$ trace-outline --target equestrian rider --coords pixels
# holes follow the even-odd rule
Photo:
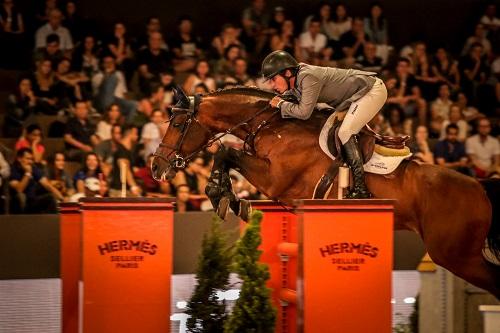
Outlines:
[[[279,96],[275,96],[270,102],[271,106],[280,109],[282,118],[297,118],[305,120],[310,117],[317,103],[326,103],[337,111],[348,111],[339,130],[338,135],[344,149],[344,158],[353,172],[354,187],[346,197],[353,198],[370,198],[371,194],[365,185],[362,155],[355,136],[379,111],[385,103],[387,96],[387,90],[382,80],[376,77],[376,73],[357,70],[315,66],[303,63],[299,63],[287,52],[280,50],[270,53],[262,62],[262,73],[265,79],[269,81],[273,89],[280,94],[290,94],[296,97],[297,103],[286,101]]]

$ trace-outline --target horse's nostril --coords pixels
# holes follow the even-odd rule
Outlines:
[[[158,167],[159,166],[155,163],[153,163],[152,166],[152,171],[155,172],[157,171]]]

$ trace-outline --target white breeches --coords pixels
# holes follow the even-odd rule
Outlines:
[[[384,104],[387,98],[387,90],[382,80],[376,77],[376,81],[369,92],[358,100],[352,103],[340,127],[338,135],[343,145],[349,140],[351,136],[356,134],[377,114]]]

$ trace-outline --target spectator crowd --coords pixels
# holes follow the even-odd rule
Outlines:
[[[91,34],[74,1],[45,0],[35,17],[26,17],[13,0],[0,0],[0,68],[15,69],[17,84],[1,102],[0,114],[4,122],[0,132],[0,183],[2,202],[0,213],[54,213],[59,201],[75,201],[84,196],[121,196],[121,180],[125,176],[128,196],[176,197],[178,211],[212,209],[203,191],[210,173],[215,146],[196,157],[170,182],[158,182],[152,178],[149,166],[154,152],[166,130],[170,106],[176,102],[172,87],[179,84],[187,94],[205,94],[217,89],[244,85],[269,90],[269,86],[259,77],[260,61],[272,50],[286,50],[302,62],[323,66],[361,69],[378,73],[388,87],[388,99],[384,109],[371,121],[371,128],[382,134],[412,136],[410,146],[415,158],[422,163],[437,164],[476,178],[500,177],[500,149],[498,128],[500,116],[500,23],[495,4],[488,4],[465,40],[461,52],[453,53],[446,44],[431,50],[426,40],[408,40],[405,46],[397,48],[391,44],[391,23],[385,16],[383,4],[378,2],[356,10],[365,12],[364,16],[352,16],[346,3],[320,2],[316,11],[298,21],[291,18],[285,7],[270,8],[264,0],[251,0],[240,16],[240,24],[221,24],[220,33],[206,41],[197,36],[195,22],[187,15],[177,18],[177,30],[166,32],[158,15],[146,19],[143,33],[134,36],[128,32],[127,21],[116,22],[107,34]],[[234,172],[231,176],[238,197],[255,199],[263,196],[240,175]],[[240,148],[241,142],[231,137],[225,144]]]

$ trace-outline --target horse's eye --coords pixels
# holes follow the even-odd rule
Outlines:
[[[175,123],[174,122],[173,127],[178,127],[182,124],[178,123]]]

